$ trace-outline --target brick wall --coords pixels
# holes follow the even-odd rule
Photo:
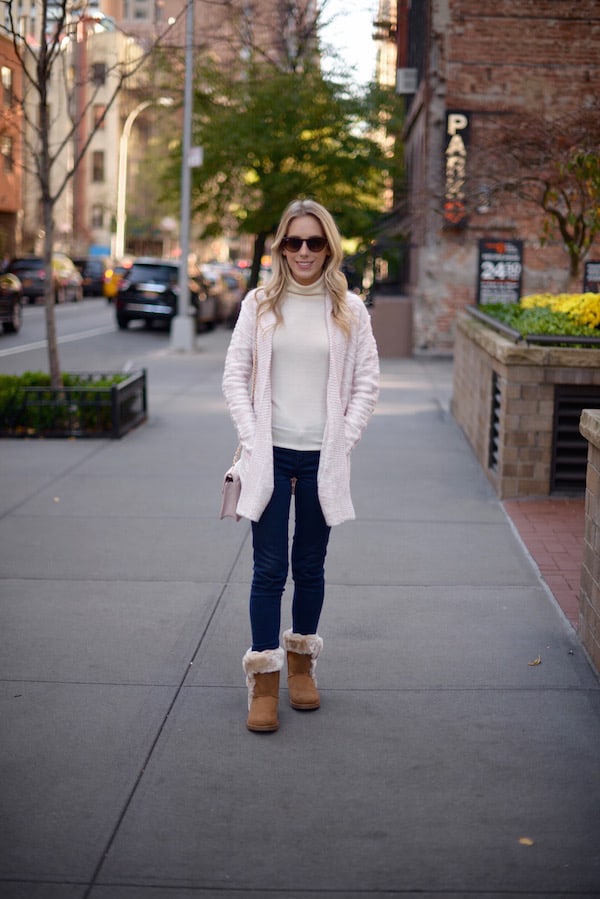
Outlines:
[[[598,70],[597,61],[600,56],[600,4],[595,0],[578,0],[577,4],[557,0],[431,0],[426,78],[409,109],[405,134],[411,232],[410,281],[406,289],[414,304],[416,347],[447,349],[454,345],[457,317],[464,306],[476,301],[478,238],[522,239],[524,243],[523,294],[582,288],[583,272],[575,285],[568,278],[569,259],[558,235],[541,246],[542,218],[536,206],[496,199],[485,213],[472,209],[464,229],[446,228],[442,222],[445,114],[448,109],[464,110],[470,114],[471,135],[467,159],[467,191],[477,191],[485,180],[477,175],[477,166],[485,166],[487,141],[508,126],[510,116],[522,117],[534,112],[556,119],[561,113],[589,107],[597,93]],[[597,241],[590,258],[600,255]]]
[[[596,410],[586,410],[581,414],[580,431],[588,441],[588,458],[585,507],[585,532],[580,597],[580,637],[596,668],[600,672],[600,412]]]
[[[547,496],[551,492],[552,472],[554,392],[556,385],[600,385],[599,351],[592,349],[541,347],[516,345],[484,325],[462,313],[458,318],[454,355],[454,375],[452,413],[464,432],[487,476],[501,499],[531,496]],[[492,433],[494,376],[497,387],[497,449],[494,465],[490,459]]]

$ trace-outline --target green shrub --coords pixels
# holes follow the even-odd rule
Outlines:
[[[566,312],[552,311],[547,307],[539,306],[526,309],[519,304],[497,304],[483,304],[479,307],[482,312],[512,328],[524,336],[533,334],[600,337],[600,330],[580,323]]]
[[[67,431],[104,432],[111,429],[112,417],[110,391],[106,389],[127,379],[128,375],[118,374],[105,376],[69,374],[63,374],[63,389],[57,391],[50,389],[50,376],[43,372],[27,372],[21,375],[0,375],[0,430],[15,434],[42,433],[51,434]],[[34,391],[24,388],[39,388]]]

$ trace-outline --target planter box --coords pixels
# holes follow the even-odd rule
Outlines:
[[[19,387],[15,400],[0,413],[0,437],[102,437],[119,438],[147,419],[146,369],[133,373],[123,381],[109,386],[98,386],[98,381],[111,377],[112,373],[92,373],[78,376],[87,379],[83,385],[65,387],[55,390],[50,387]]]
[[[458,318],[454,355],[454,376],[452,413],[463,430],[500,499],[557,494],[582,494],[585,488],[587,445],[579,430],[579,419],[583,408],[600,408],[600,350],[518,344],[481,321],[462,313]]]

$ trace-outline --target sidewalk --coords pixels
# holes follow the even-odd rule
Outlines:
[[[281,691],[280,730],[272,735],[250,734],[244,726],[247,702],[240,660],[248,645],[247,600],[251,567],[249,524],[217,520],[220,480],[236,443],[219,389],[228,332],[218,331],[199,338],[200,351],[191,357],[163,351],[142,360],[148,369],[150,421],[120,441],[0,441],[0,597],[2,736],[0,747],[0,894],[3,899],[217,899],[245,896],[297,899],[586,897],[600,895],[599,787],[600,685],[572,629],[546,586],[448,410],[451,391],[451,362],[424,358],[383,361],[382,393],[377,412],[353,457],[353,493],[358,519],[333,530],[328,560],[326,602],[320,631],[325,644],[318,671],[323,708],[313,713],[294,712]],[[285,595],[283,624],[289,627],[289,599]]]

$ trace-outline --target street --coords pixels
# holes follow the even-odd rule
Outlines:
[[[125,367],[136,367],[136,358],[169,347],[169,335],[166,330],[145,328],[134,322],[126,331],[118,331],[115,320],[114,307],[103,298],[86,298],[82,303],[62,304],[55,306],[59,349],[60,364],[63,371],[119,371]],[[44,305],[23,305],[23,326],[17,335],[5,334],[0,335],[0,374],[20,374],[26,371],[48,371],[45,316]]]

